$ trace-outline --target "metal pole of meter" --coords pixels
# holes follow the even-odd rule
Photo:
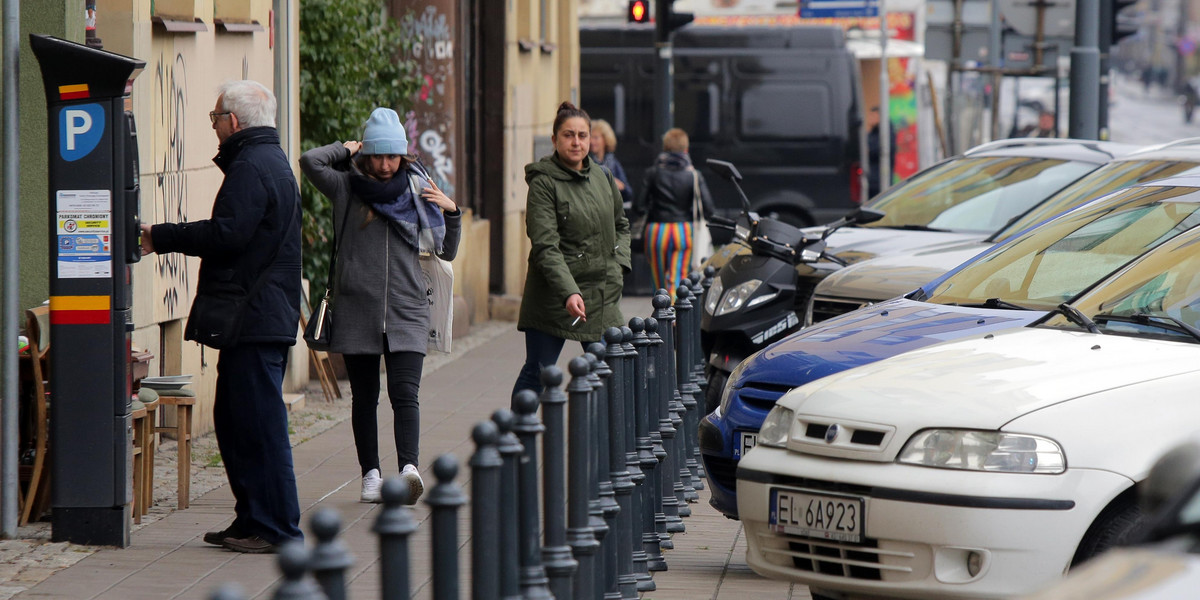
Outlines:
[[[1069,119],[1069,137],[1077,139],[1098,139],[1100,58],[1098,49],[1099,23],[1099,3],[1094,1],[1078,1],[1075,6],[1075,43],[1071,51]]]
[[[0,350],[0,378],[3,382],[0,392],[0,437],[4,438],[0,452],[0,537],[11,538],[16,536],[18,520],[18,422],[17,331],[19,279],[19,228],[18,197],[19,187],[18,114],[19,24],[18,0],[4,0],[3,9],[3,174],[3,263],[2,300],[0,336],[4,346]]]
[[[891,178],[891,162],[890,158],[892,153],[890,129],[890,84],[888,68],[889,64],[887,56],[887,43],[889,35],[889,28],[887,22],[886,0],[878,0],[878,7],[880,39],[880,53],[879,132],[880,158],[879,188],[880,192],[890,188]]]
[[[999,138],[1000,105],[1000,91],[1002,80],[1002,42],[1001,19],[999,5],[999,0],[992,0],[990,11],[989,42],[988,51],[989,64],[993,69],[991,78],[992,86],[990,97],[991,108],[990,131],[989,140],[995,140]]]

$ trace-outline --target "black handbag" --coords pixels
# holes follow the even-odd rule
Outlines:
[[[332,339],[333,313],[332,298],[332,284],[337,256],[337,252],[341,237],[344,232],[349,213],[349,199],[348,199],[342,225],[332,244],[325,293],[317,307],[310,316],[303,334],[303,339],[311,350],[322,351],[330,351]]]
[[[237,345],[246,306],[262,286],[284,240],[287,231],[295,221],[300,206],[297,206],[292,219],[282,231],[279,242],[275,245],[269,258],[265,261],[257,279],[248,291],[241,282],[240,272],[235,269],[224,269],[207,272],[200,282],[187,319],[184,331],[184,339],[197,342],[219,350]]]

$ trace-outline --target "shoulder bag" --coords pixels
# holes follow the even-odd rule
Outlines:
[[[342,238],[349,215],[350,199],[348,196],[341,226],[333,241],[330,253],[325,292],[317,307],[310,316],[303,334],[303,339],[311,350],[324,351],[329,351],[332,339],[333,310],[331,293],[339,243]]]
[[[197,342],[218,350],[228,348],[237,344],[246,307],[250,299],[254,297],[264,283],[286,234],[294,222],[300,209],[298,205],[287,225],[282,231],[280,238],[253,284],[247,292],[242,282],[241,273],[236,269],[223,269],[207,272],[205,278],[201,280],[184,329],[184,339]]]

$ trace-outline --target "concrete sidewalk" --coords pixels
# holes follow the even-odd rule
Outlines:
[[[193,500],[189,509],[174,512],[133,532],[131,547],[124,549],[103,549],[45,579],[16,598],[127,599],[205,599],[219,582],[238,582],[248,597],[268,598],[280,578],[273,555],[242,555],[203,543],[203,532],[224,528],[232,520],[233,498],[227,486],[221,486]],[[474,447],[469,435],[474,424],[489,417],[494,410],[508,407],[510,388],[524,356],[523,336],[512,328],[485,327],[487,339],[474,338],[424,378],[421,394],[422,472],[428,491],[435,483],[429,469],[435,457],[448,452],[457,456],[461,465],[457,482],[470,493],[469,469],[465,465]],[[810,598],[805,588],[759,578],[745,566],[745,544],[740,523],[726,519],[707,505],[707,492],[701,492],[701,502],[691,505],[693,516],[684,520],[688,532],[675,535],[675,549],[665,553],[670,570],[654,574],[657,590],[643,597],[662,599]],[[343,532],[341,539],[356,559],[348,575],[351,597],[362,599],[378,598],[380,576],[377,538],[370,532],[381,506],[358,503],[360,481],[350,423],[346,420],[293,448],[304,530],[308,533],[310,517],[318,507],[332,507],[342,515]],[[429,509],[422,502],[413,511],[421,526],[411,540],[411,579],[415,598],[431,598]],[[398,474],[392,438],[392,416],[385,400],[378,414],[384,476]],[[460,510],[460,566],[462,597],[470,594],[470,552],[469,505]],[[628,317],[650,313],[648,298],[629,298],[623,304]],[[564,350],[564,364],[578,349],[577,344]]]

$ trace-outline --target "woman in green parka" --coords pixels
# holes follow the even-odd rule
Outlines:
[[[623,212],[622,198],[611,173],[589,160],[591,121],[586,112],[565,101],[560,105],[553,126],[552,140],[555,153],[525,167],[528,190],[526,217],[527,234],[532,244],[518,327],[526,336],[526,359],[512,392],[528,389],[541,392],[540,368],[556,363],[567,338],[584,344],[601,340],[605,328],[624,324],[619,307],[624,274],[630,270],[630,225]]]

